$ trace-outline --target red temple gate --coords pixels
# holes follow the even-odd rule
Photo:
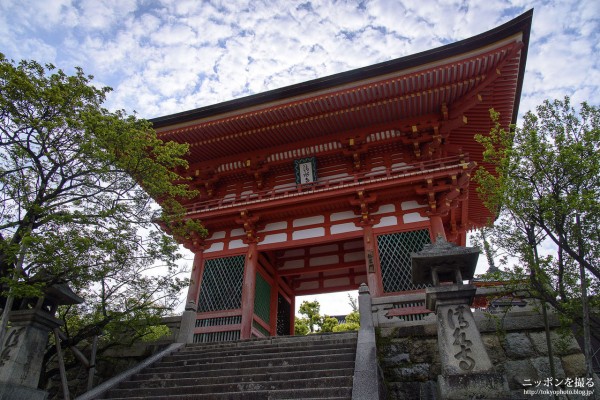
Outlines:
[[[474,141],[474,134],[490,132],[489,108],[500,112],[503,127],[515,122],[523,78],[532,13],[527,13],[489,32],[433,50],[379,64],[187,112],[157,118],[152,121],[161,139],[190,143],[188,176],[200,195],[187,204],[187,217],[200,220],[211,234],[205,239],[183,241],[195,254],[187,307],[194,319],[194,341],[217,341],[293,333],[294,296],[357,289],[361,283],[367,283],[373,297],[423,290],[411,282],[410,254],[439,236],[465,246],[467,231],[485,224],[494,217],[483,205],[470,178],[481,159],[482,148]]]

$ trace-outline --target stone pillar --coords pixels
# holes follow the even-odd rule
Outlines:
[[[476,286],[463,283],[463,279],[472,279],[478,259],[479,249],[461,247],[447,242],[439,236],[434,244],[426,245],[421,252],[411,254],[413,283],[425,283],[435,285],[426,289],[426,307],[437,314],[438,348],[442,369],[438,379],[439,398],[446,400],[455,400],[472,398],[503,399],[509,396],[508,382],[504,376],[495,372],[474,320],[470,307],[476,292]]]
[[[43,400],[47,398],[47,392],[37,389],[49,332],[62,325],[62,321],[53,316],[59,305],[69,305],[82,303],[83,299],[78,296],[65,284],[54,284],[44,290],[44,297],[38,298],[34,307],[11,311],[9,315],[10,326],[0,356],[0,400]]]
[[[368,286],[363,283],[359,289],[358,301],[360,317],[360,328],[358,333],[357,348],[355,362],[355,369],[353,379],[352,400],[376,400],[380,399],[380,393],[375,333],[372,312],[372,304]]]
[[[474,285],[455,285],[426,288],[426,304],[428,309],[435,310],[437,316],[438,336],[438,349],[443,372],[438,377],[438,387],[442,399],[457,399],[473,398],[502,399],[509,395],[508,384],[503,375],[493,372],[493,366],[483,343],[470,308],[476,289]]]
[[[42,310],[26,310],[12,311],[9,316],[11,326],[8,331],[0,359],[0,400],[42,400],[47,398],[47,392],[38,390],[38,386],[42,364],[48,338],[48,333],[62,324],[62,322]]]
[[[185,309],[182,315],[179,331],[176,340],[177,343],[193,343],[194,332],[196,325],[198,301],[203,270],[203,249],[201,249],[195,253],[190,282]]]

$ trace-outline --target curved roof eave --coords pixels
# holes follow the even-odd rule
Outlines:
[[[501,40],[521,32],[524,45],[522,51],[518,83],[515,95],[514,112],[512,118],[512,124],[516,123],[524,75],[533,11],[532,9],[506,23],[488,31],[464,40],[433,49],[407,56],[356,69],[308,81],[276,89],[191,110],[155,118],[149,120],[155,128],[159,128],[193,121],[276,101],[283,100],[317,91],[329,89],[356,81],[373,78],[441,60],[469,52]]]

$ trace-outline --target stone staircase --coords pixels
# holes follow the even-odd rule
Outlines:
[[[278,337],[209,344],[189,344],[177,352],[165,357],[105,394],[104,399],[171,399],[252,400],[293,399],[314,400],[318,399],[347,400],[352,399],[352,390],[357,334],[353,332],[303,336]]]

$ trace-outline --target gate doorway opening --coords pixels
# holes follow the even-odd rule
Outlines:
[[[356,290],[332,293],[313,295],[300,296],[296,297],[296,306],[295,315],[300,317],[299,308],[304,301],[318,301],[320,308],[320,315],[325,316],[340,317],[349,315],[353,310],[352,305],[351,307],[349,296],[351,296],[356,302],[358,305],[358,289]]]

